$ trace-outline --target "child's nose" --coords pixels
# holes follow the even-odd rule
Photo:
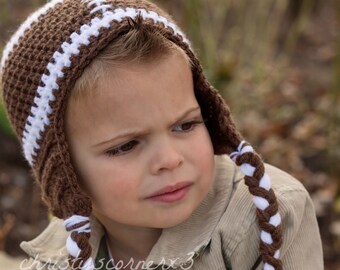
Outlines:
[[[181,166],[184,160],[183,156],[179,150],[179,145],[175,145],[177,144],[172,140],[168,138],[169,139],[164,139],[156,144],[154,150],[155,151],[152,158],[151,170],[152,174],[158,174],[165,171],[171,171]]]

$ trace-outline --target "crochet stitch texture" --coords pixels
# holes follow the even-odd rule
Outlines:
[[[250,145],[243,141],[241,134],[237,130],[228,107],[220,95],[208,82],[188,40],[169,15],[152,3],[142,0],[53,0],[31,15],[22,25],[7,44],[1,62],[3,98],[9,119],[16,134],[22,143],[24,155],[31,166],[35,178],[42,190],[43,199],[54,215],[65,220],[65,227],[71,233],[66,243],[74,268],[93,269],[93,261],[90,256],[91,248],[88,242],[90,235],[89,217],[92,211],[91,200],[80,190],[76,174],[72,165],[64,130],[65,113],[67,100],[75,83],[92,60],[111,42],[120,35],[129,31],[130,25],[128,20],[141,17],[144,24],[154,28],[180,47],[190,58],[193,64],[192,71],[196,96],[206,123],[213,145],[215,154],[229,154],[245,175],[245,182],[254,198],[261,235],[260,251],[264,262],[264,269],[282,269],[282,264],[279,258],[279,250],[282,243],[281,220],[275,195],[271,188],[270,179],[265,173],[262,160]]]

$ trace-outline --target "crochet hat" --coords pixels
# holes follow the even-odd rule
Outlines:
[[[196,98],[200,106],[216,155],[228,154],[245,175],[245,182],[253,196],[261,235],[259,248],[264,262],[264,269],[282,269],[279,252],[282,241],[281,220],[275,195],[272,189],[270,180],[264,169],[264,165],[260,157],[249,144],[244,141],[237,130],[230,114],[230,110],[221,96],[208,82],[188,40],[169,15],[152,3],[142,0],[52,0],[34,13],[24,22],[10,40],[4,50],[1,65],[1,74],[4,104],[14,131],[22,143],[24,155],[31,166],[36,181],[41,186],[43,199],[53,214],[64,220],[64,225],[70,234],[65,244],[70,254],[70,262],[78,262],[72,268],[90,269],[94,268],[89,239],[91,231],[89,219],[92,210],[90,198],[81,191],[75,170],[72,165],[64,128],[67,99],[76,81],[91,62],[110,42],[130,29],[129,20],[139,18],[143,24],[148,25],[181,48],[187,55],[192,63],[192,71]]]

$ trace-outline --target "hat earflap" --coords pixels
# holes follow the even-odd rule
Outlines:
[[[68,260],[68,264],[73,269],[90,270],[94,269],[94,262],[92,257],[91,259],[92,248],[89,242],[91,233],[90,220],[90,216],[92,212],[92,204],[91,200],[81,189],[77,175],[72,164],[68,148],[69,148],[64,132],[60,132],[57,144],[46,153],[47,159],[42,174],[41,181],[49,179],[48,183],[42,183],[44,187],[42,190],[44,199],[53,215],[64,220],[64,227],[69,234],[66,241],[66,248],[69,254]],[[62,126],[63,121],[57,121]]]

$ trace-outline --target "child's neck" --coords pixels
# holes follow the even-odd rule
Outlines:
[[[116,261],[122,260],[126,265],[130,259],[134,260],[136,266],[139,261],[145,260],[148,256],[151,250],[159,238],[162,232],[162,229],[150,228],[144,228],[129,226],[119,224],[115,224],[106,229],[106,234],[108,242],[109,247],[114,260]]]

